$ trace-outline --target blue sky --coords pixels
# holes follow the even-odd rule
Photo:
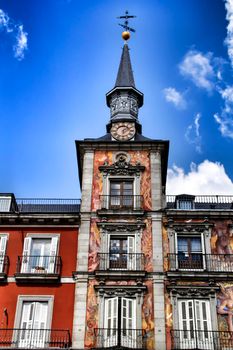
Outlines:
[[[233,0],[96,0],[0,0],[0,192],[14,192],[17,197],[79,197],[80,193],[74,139],[103,136],[110,114],[105,102],[105,95],[114,85],[122,49],[121,31],[116,18],[127,10],[138,16],[130,23],[136,30],[129,43],[131,58],[137,88],[145,94],[144,105],[140,111],[139,117],[143,127],[143,134],[150,138],[170,140],[168,193],[185,192],[200,194],[223,193],[233,194],[233,169],[232,165],[233,129]]]

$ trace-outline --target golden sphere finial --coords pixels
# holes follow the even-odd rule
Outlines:
[[[122,34],[123,41],[124,40],[126,41],[130,39],[130,32],[128,31],[123,31]]]

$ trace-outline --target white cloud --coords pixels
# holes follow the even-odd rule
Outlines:
[[[194,50],[189,50],[184,57],[183,61],[180,63],[179,68],[181,74],[186,77],[192,80],[195,85],[200,88],[210,91],[214,89],[214,85],[213,81],[216,75],[213,67],[211,63],[212,55],[211,53],[204,54],[201,52]]]
[[[183,169],[178,167],[175,164],[172,168],[168,169],[167,188],[167,194],[183,194],[208,195],[214,194],[225,195],[233,195],[233,183],[226,173],[224,167],[221,163],[216,162],[212,162],[208,160],[204,160],[203,162],[198,165],[191,163],[190,167],[190,171],[186,174]]]
[[[14,45],[14,49],[15,57],[21,60],[24,58],[24,53],[27,48],[27,36],[28,34],[23,31],[23,25],[19,25],[21,26],[18,26],[18,32],[16,38],[17,41],[15,47]]]
[[[14,54],[15,58],[19,59],[17,60],[22,60],[24,57],[25,51],[27,48],[27,35],[28,35],[23,29],[23,25],[20,25],[16,23],[11,19],[9,17],[1,8],[0,10],[0,30],[5,30],[7,34],[11,34],[10,35],[13,39],[15,43],[13,46]]]
[[[219,126],[219,130],[221,134],[223,137],[227,137],[233,139],[233,86],[228,86],[224,89],[220,89],[219,87],[218,91],[222,98],[224,102],[224,105],[221,111],[221,113],[215,113],[214,116],[213,116],[216,122]]]
[[[226,16],[227,22],[228,20],[227,31],[227,36],[225,40],[225,42],[227,46],[228,51],[228,55],[230,59],[232,67],[233,67],[233,0],[225,0]]]
[[[169,87],[164,89],[163,88],[163,93],[166,100],[168,102],[172,103],[176,108],[181,109],[185,109],[186,107],[186,102],[182,93],[181,93],[174,88],[173,87]]]
[[[197,113],[194,117],[193,123],[188,126],[186,131],[185,136],[186,139],[189,144],[194,144],[195,146],[196,151],[199,153],[201,153],[201,143],[200,126],[200,122],[201,114],[199,113]]]

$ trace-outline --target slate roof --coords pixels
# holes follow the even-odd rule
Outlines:
[[[129,49],[127,44],[124,44],[124,45],[121,58],[117,76],[115,87],[134,87],[135,89],[135,85],[132,67],[129,53]]]

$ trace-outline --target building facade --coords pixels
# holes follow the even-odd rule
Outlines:
[[[101,349],[105,348],[158,350],[201,349],[233,349],[233,226],[232,222],[233,196],[192,196],[188,195],[166,196],[166,180],[169,142],[165,140],[155,140],[144,137],[137,113],[143,104],[143,95],[136,87],[132,70],[128,46],[125,41],[115,85],[106,95],[107,105],[110,109],[110,118],[105,135],[99,138],[76,141],[77,156],[82,196],[81,204],[76,200],[17,200],[12,193],[0,195],[0,337],[0,348],[48,348]]]

